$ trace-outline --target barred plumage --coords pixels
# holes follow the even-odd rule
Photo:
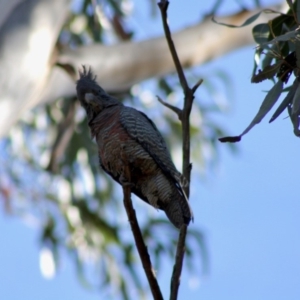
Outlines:
[[[96,138],[99,154],[100,163],[103,169],[115,180],[121,184],[129,180],[124,178],[123,165],[122,157],[128,158],[127,164],[129,165],[131,176],[132,192],[151,205],[164,211],[172,223],[179,228],[183,223],[188,224],[193,217],[189,204],[181,185],[181,175],[177,170],[173,163],[165,142],[163,138],[153,122],[143,113],[133,108],[125,106],[116,99],[108,95],[96,82],[91,70],[83,67],[83,72],[80,72],[80,78],[77,82],[77,94],[80,101],[87,113],[92,136]]]

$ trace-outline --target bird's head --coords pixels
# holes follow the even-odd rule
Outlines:
[[[78,72],[80,77],[78,81],[76,86],[77,94],[79,100],[81,104],[85,109],[88,115],[88,118],[91,119],[92,118],[104,109],[110,106],[116,105],[120,105],[120,102],[107,94],[96,82],[96,76],[92,72],[91,68],[86,69],[86,66],[83,66],[83,70]]]

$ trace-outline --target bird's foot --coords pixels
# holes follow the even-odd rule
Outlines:
[[[129,182],[123,182],[125,183],[121,183],[122,187],[132,187],[130,188],[134,187],[134,184]]]
[[[123,187],[134,187],[134,184],[130,182],[129,183],[127,179],[126,181],[126,179],[122,174],[119,178],[120,183],[122,186]]]

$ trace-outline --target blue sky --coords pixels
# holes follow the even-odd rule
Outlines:
[[[248,133],[238,145],[240,150],[238,155],[232,155],[225,145],[221,144],[221,159],[219,167],[203,183],[192,186],[191,201],[195,215],[195,223],[190,226],[200,227],[205,232],[209,251],[210,265],[209,273],[204,278],[195,274],[183,273],[179,300],[184,298],[212,300],[221,299],[240,300],[287,299],[292,300],[300,299],[300,201],[297,188],[299,184],[297,173],[300,163],[298,159],[299,141],[293,134],[291,124],[285,113],[272,124],[268,124],[268,117]],[[28,299],[32,300],[63,299],[102,299],[98,292],[87,290],[79,284],[71,261],[65,256],[61,268],[53,280],[44,280],[39,269],[39,256],[38,231],[27,226],[18,219],[5,216],[1,213],[0,218],[1,235],[0,276],[1,297],[11,300]],[[234,99],[231,111],[219,119],[227,130],[234,135],[241,133],[253,118],[257,111],[264,96],[264,91],[271,87],[270,83],[256,85],[250,84],[252,66],[253,46],[232,53],[205,66],[201,70],[225,69],[234,84]],[[183,25],[191,24],[196,21],[198,12],[188,8],[194,5],[192,1],[187,1],[185,5],[189,18],[175,18],[172,14],[179,15],[181,3],[175,4],[172,12],[173,1],[171,1],[170,22],[172,28],[179,28]],[[145,37],[147,31],[161,33],[160,22],[148,18],[143,25]],[[165,269],[161,281],[163,293],[168,296],[169,276],[170,270]],[[231,10],[234,1],[228,1],[225,9]],[[140,14],[145,8],[144,4],[137,8]]]

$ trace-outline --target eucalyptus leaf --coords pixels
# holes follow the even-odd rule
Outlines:
[[[300,68],[300,41],[298,40],[296,40],[295,45],[296,59],[296,63],[299,70]],[[298,72],[299,74],[299,71]]]
[[[284,99],[278,107],[273,115],[270,120],[269,123],[273,122],[287,107],[291,102],[292,104],[293,99],[297,89],[298,89],[299,85],[299,83],[297,79],[296,78],[288,93]]]
[[[293,115],[291,106],[286,107],[288,108],[288,112],[292,123],[293,124],[294,134],[298,137],[300,136],[299,123],[299,117],[297,115]]]
[[[256,43],[259,44],[267,43],[269,39],[270,35],[270,29],[268,24],[266,23],[261,23],[263,24],[259,24],[253,27],[252,32],[253,37]]]
[[[280,41],[288,41],[294,39],[299,39],[300,37],[299,31],[297,30],[292,30],[294,31],[290,31],[282,35],[278,36],[275,38],[267,42],[263,43],[264,44],[273,44]]]
[[[254,65],[253,67],[251,79],[256,73],[257,69],[260,62],[260,57],[262,52],[262,48],[257,48],[259,49],[256,49],[254,56]]]
[[[267,10],[263,10],[261,11],[247,19],[242,25],[236,25],[228,24],[216,21],[213,16],[212,21],[217,24],[225,26],[231,28],[239,28],[249,25],[255,21],[256,21],[258,17],[259,17],[261,13],[266,11]]]
[[[296,51],[296,47],[294,41],[288,41],[287,44],[288,44],[288,48],[290,52]]]
[[[281,64],[281,62],[279,62],[277,63],[272,65],[267,66],[262,70],[264,71],[259,70],[258,74],[252,76],[251,81],[253,83],[258,83],[263,81],[267,79],[272,79],[276,74]]]
[[[277,101],[282,92],[283,88],[283,82],[279,79],[278,81],[267,94],[261,106],[260,107],[258,112],[247,128],[239,135],[237,136],[231,136],[220,138],[219,139],[220,142],[226,142],[233,143],[238,142],[241,140],[242,136],[249,132],[256,124],[260,123],[260,122],[271,109]]]
[[[261,63],[262,67],[262,69],[266,68],[267,66],[271,65],[272,62],[274,58],[272,55],[268,55],[268,53],[262,61],[262,65]]]
[[[283,93],[289,92],[292,86],[289,86],[285,88],[282,90],[282,94]]]
[[[291,28],[288,30],[292,30],[296,29],[294,16],[291,14],[280,14],[279,16],[269,21],[268,23],[270,27],[270,31],[272,32],[272,36],[275,37],[279,36],[286,32],[286,28]]]
[[[298,1],[295,2],[297,3],[296,10],[297,21],[299,24],[300,20],[300,2]]]
[[[282,92],[283,86],[283,82],[279,80],[278,81],[267,94],[258,112],[248,127],[242,132],[241,137],[251,130],[255,125],[261,122],[261,121],[265,116],[271,109],[277,101]]]
[[[292,113],[293,115],[297,115],[298,117],[300,110],[300,87],[299,82],[298,80],[300,79],[296,79],[297,83],[298,83],[296,91],[293,98],[292,105]]]

